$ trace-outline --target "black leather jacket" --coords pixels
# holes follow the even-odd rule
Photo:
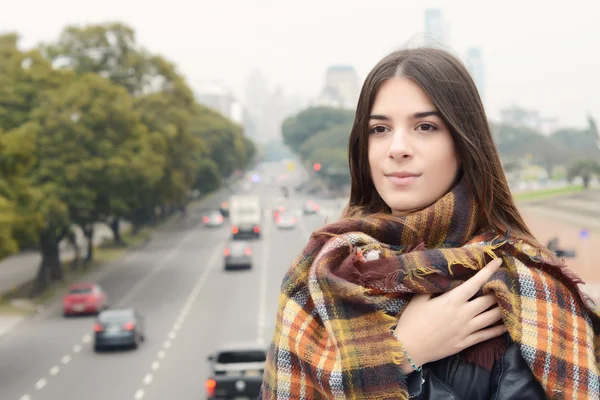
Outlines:
[[[537,400],[548,398],[521,355],[518,347],[506,334],[506,346],[503,358],[496,362],[492,370],[488,371],[482,367],[466,363],[455,356],[450,357],[425,365],[421,373],[414,372],[408,376],[407,381],[409,389],[410,398],[417,400],[439,399],[450,400]]]

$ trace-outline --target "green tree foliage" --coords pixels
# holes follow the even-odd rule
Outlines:
[[[63,276],[59,255],[59,242],[71,234],[72,224],[80,225],[89,240],[88,259],[93,257],[92,241],[94,222],[105,222],[110,224],[119,241],[119,219],[129,219],[136,229],[157,219],[156,209],[163,209],[163,215],[185,206],[192,190],[197,189],[204,193],[217,189],[233,171],[245,168],[254,158],[256,150],[252,142],[244,136],[241,128],[222,116],[197,104],[191,90],[174,65],[159,55],[151,54],[137,44],[134,30],[123,24],[110,23],[78,27],[66,27],[56,42],[41,45],[39,50],[23,51],[18,49],[18,35],[0,35],[0,258],[25,246],[40,246],[42,262],[38,271],[36,292]]]
[[[567,177],[570,181],[578,177],[582,179],[585,189],[589,188],[590,179],[594,176],[600,176],[600,163],[597,159],[581,158],[575,160],[568,165],[567,172]]]
[[[336,125],[352,123],[354,116],[354,111],[325,107],[314,107],[303,111],[296,115],[286,119],[282,125],[282,132],[285,144],[293,151],[300,153],[303,144],[318,133]]]
[[[310,108],[285,120],[282,126],[284,142],[304,160],[309,168],[316,163],[322,164],[319,175],[326,179],[331,186],[339,187],[349,182],[348,153],[348,141],[354,118],[354,112],[347,110],[324,107]]]

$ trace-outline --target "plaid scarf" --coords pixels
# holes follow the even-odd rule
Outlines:
[[[358,219],[342,219],[313,234],[307,246],[286,275],[282,285],[274,339],[269,349],[261,395],[261,399],[408,399],[405,377],[398,368],[403,360],[403,351],[390,332],[413,293],[439,294],[450,290],[468,279],[493,258],[502,257],[503,265],[484,286],[481,293],[496,293],[510,337],[519,346],[524,359],[551,399],[600,399],[599,341],[600,319],[590,300],[576,286],[582,281],[548,250],[538,249],[507,234],[502,236],[480,230],[477,224],[478,209],[467,183],[463,179],[453,190],[429,208],[401,218],[370,217]],[[465,359],[490,367],[490,350],[498,352],[493,340],[468,349]]]

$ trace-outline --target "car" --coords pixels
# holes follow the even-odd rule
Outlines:
[[[108,296],[99,285],[91,283],[79,283],[69,286],[67,294],[63,297],[63,313],[65,317],[83,314],[96,314],[108,308]]]
[[[219,210],[224,218],[229,216],[229,202],[225,201],[221,203]]]
[[[211,228],[216,227],[221,227],[223,224],[223,216],[220,211],[212,211],[203,216],[202,220],[205,227]]]
[[[256,239],[261,239],[261,226],[263,216],[260,197],[256,195],[237,195],[231,197],[229,202],[230,206],[229,215],[229,220],[231,228],[231,237],[233,240]]]
[[[236,240],[230,242],[224,249],[224,270],[241,269],[252,269],[252,250],[250,245],[247,241]]]
[[[94,325],[94,351],[101,351],[108,348],[117,347],[127,347],[138,348],[141,343],[145,340],[145,325],[144,318],[134,309],[128,307],[123,309],[111,309],[103,311],[99,314]]]
[[[211,365],[212,375],[205,382],[208,399],[235,399],[239,398],[256,399],[260,394],[267,354],[266,349],[256,342],[240,342],[224,345],[208,358]]]
[[[303,209],[305,215],[310,215],[319,213],[320,207],[318,204],[311,200],[308,200],[304,205]]]
[[[283,213],[278,215],[278,217],[276,221],[276,224],[279,229],[294,229],[296,225],[297,220],[295,216],[289,213]]]
[[[273,210],[273,220],[276,222],[281,214],[286,212],[286,208],[284,205],[280,205]]]

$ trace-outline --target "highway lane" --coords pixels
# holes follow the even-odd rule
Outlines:
[[[165,267],[153,273],[140,290],[130,292],[121,303],[134,307],[146,316],[147,332],[147,339],[138,350],[117,350],[98,354],[93,351],[92,346],[85,346],[74,363],[73,367],[54,377],[47,387],[36,396],[35,400],[72,399],[84,399],[89,400],[133,398],[142,371],[150,366],[161,349],[168,350],[169,342],[176,338],[177,333],[173,328],[180,310],[184,309],[187,302],[198,283],[204,281],[221,256],[221,251],[216,247],[222,247],[229,233],[224,229],[209,232],[200,227],[193,230],[174,247]]]
[[[154,370],[150,364],[145,374],[140,375],[139,389],[135,392],[148,400],[177,399],[198,399],[205,398],[204,381],[210,373],[207,357],[222,344],[244,341],[257,341],[266,347],[272,338],[281,282],[296,256],[300,253],[312,231],[321,223],[323,218],[316,216],[301,217],[296,230],[278,230],[269,214],[276,205],[277,189],[263,187],[260,192],[266,212],[262,240],[253,242],[255,268],[250,271],[236,272],[224,272],[221,265],[211,273],[208,283],[192,304],[184,323],[166,356]],[[286,202],[287,207],[298,209],[305,199],[299,196]],[[153,375],[151,381],[142,379],[149,374]]]
[[[270,211],[279,204],[280,191],[277,186],[259,185],[256,192],[262,196],[266,216],[262,239],[253,243],[255,268],[251,271],[223,272],[222,267],[222,250],[229,236],[228,226],[213,231],[200,226],[201,213],[191,211],[187,218],[157,233],[147,247],[131,253],[122,261],[102,270],[90,279],[99,283],[109,294],[112,306],[129,305],[137,307],[147,316],[148,340],[137,351],[119,351],[97,354],[93,352],[91,340],[93,317],[63,319],[59,302],[43,314],[23,324],[14,332],[0,341],[0,398],[26,400],[83,399],[162,399],[166,398],[187,399],[204,397],[203,381],[209,373],[206,358],[221,342],[264,339],[265,346],[271,341],[281,279],[306,242],[310,233],[324,221],[322,216],[302,216],[296,229],[291,231],[280,231],[273,224]],[[300,195],[285,201],[288,208],[299,210],[305,199]],[[204,208],[215,208],[223,198],[225,194],[206,203]]]
[[[93,379],[94,373],[102,369],[79,365],[78,361],[90,355],[99,360],[105,360],[90,353],[93,317],[62,318],[60,300],[41,314],[25,322],[0,340],[0,399],[29,399],[52,398],[69,399],[90,398],[94,385],[84,385],[85,397],[69,397],[73,387],[81,384],[79,374],[86,375]],[[170,308],[184,301],[185,294],[190,290],[204,267],[197,262],[208,258],[201,254],[212,251],[211,241],[214,237],[214,232],[208,232],[198,227],[200,216],[167,226],[164,230],[157,233],[146,247],[129,253],[123,260],[100,270],[86,279],[100,284],[107,292],[112,306],[138,304],[150,310],[148,317],[149,333],[148,348],[157,339],[152,330],[168,329],[173,312]],[[114,360],[128,361],[133,357],[139,357],[138,352],[115,354]],[[58,387],[61,381],[68,381],[66,391],[50,395],[53,385]],[[225,194],[208,199],[204,207],[216,207]],[[223,241],[227,234],[225,228],[221,233]]]

